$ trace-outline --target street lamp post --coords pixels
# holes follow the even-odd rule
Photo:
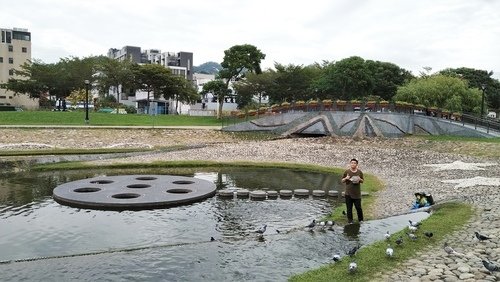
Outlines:
[[[84,82],[86,87],[85,104],[84,102],[85,110],[85,124],[89,124],[89,107],[88,102],[89,104],[88,98],[89,84],[90,84],[89,80],[85,80]]]
[[[484,112],[484,106],[485,94],[486,84],[482,84],[481,86],[482,92],[482,98],[481,107],[480,118],[483,118]]]

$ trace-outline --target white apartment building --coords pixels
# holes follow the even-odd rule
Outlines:
[[[31,34],[27,29],[17,28],[10,29],[0,28],[0,84],[5,83],[11,78],[17,78],[14,73],[14,69],[19,69],[22,64],[31,60]],[[12,92],[0,88],[0,106],[5,105],[19,107],[27,109],[34,109],[39,107],[38,99],[32,99],[24,94],[20,94],[16,95]]]

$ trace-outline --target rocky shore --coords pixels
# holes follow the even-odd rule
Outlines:
[[[408,211],[414,198],[414,193],[422,191],[432,193],[436,201],[455,199],[472,204],[475,208],[475,214],[472,220],[462,229],[454,233],[446,239],[452,247],[463,255],[459,256],[449,255],[441,248],[417,254],[415,258],[403,264],[401,268],[390,273],[379,274],[378,279],[384,281],[500,281],[500,272],[489,273],[482,265],[481,260],[488,259],[500,266],[500,182],[500,158],[495,154],[491,157],[475,157],[465,154],[469,151],[480,150],[500,150],[500,146],[496,144],[479,144],[469,149],[468,145],[448,143],[447,147],[441,144],[430,144],[427,140],[410,138],[404,139],[374,139],[356,140],[330,137],[271,140],[264,141],[242,140],[228,133],[199,130],[190,131],[168,130],[143,130],[137,131],[113,130],[111,134],[97,134],[97,130],[58,130],[50,135],[59,137],[47,137],[48,133],[41,130],[20,130],[2,129],[0,133],[0,150],[16,148],[11,144],[22,143],[33,143],[60,148],[79,147],[93,148],[121,144],[132,146],[147,146],[158,146],[203,144],[188,150],[149,154],[124,158],[93,161],[94,166],[112,163],[146,163],[159,160],[188,160],[286,162],[315,164],[325,166],[346,167],[350,158],[358,158],[363,171],[377,176],[386,184],[386,188],[378,193],[374,213],[376,217],[384,217]],[[493,238],[485,242],[479,242],[474,236],[474,230]]]

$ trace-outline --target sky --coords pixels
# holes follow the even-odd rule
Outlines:
[[[185,51],[194,53],[194,66],[209,61],[221,62],[225,51],[234,45],[253,44],[267,56],[262,63],[263,69],[272,68],[274,63],[304,65],[326,61],[337,61],[352,56],[393,63],[417,75],[426,67],[431,67],[433,73],[446,68],[470,67],[494,72],[493,77],[500,79],[500,0],[425,0],[415,1],[393,0],[319,0],[313,1],[237,0],[198,0],[182,1],[148,0],[138,1],[114,0],[15,0],[1,7],[0,28],[26,28],[32,33],[32,57],[47,63],[57,62],[60,58],[69,56],[84,57],[95,55],[105,55],[110,48],[121,48],[127,45],[172,52]]]

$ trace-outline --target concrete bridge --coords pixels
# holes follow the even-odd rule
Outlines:
[[[254,131],[269,132],[277,135],[286,136],[302,135],[366,137],[401,137],[407,135],[450,135],[470,137],[500,137],[500,131],[488,128],[477,127],[477,125],[458,122],[452,120],[409,113],[385,112],[356,112],[334,111],[317,111],[313,112],[291,112],[271,115],[225,127],[222,130],[235,132],[242,131]]]

